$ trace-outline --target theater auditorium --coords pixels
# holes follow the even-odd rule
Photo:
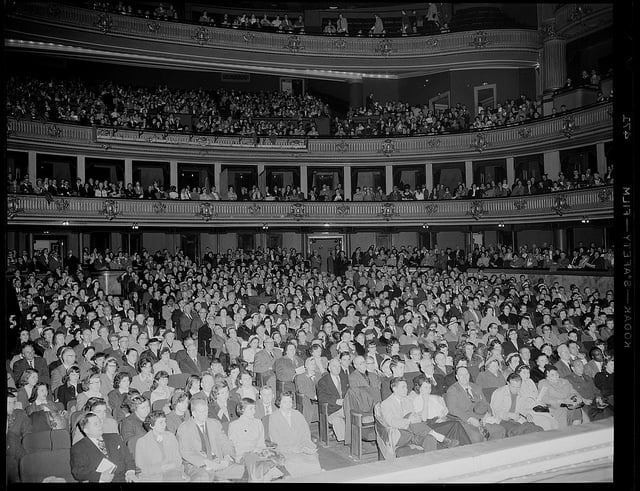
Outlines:
[[[614,176],[613,123],[613,4],[527,3],[293,2],[203,1],[165,3],[146,1],[7,1],[5,23],[6,106],[5,361],[7,376],[6,480],[9,484],[43,482],[231,482],[441,483],[610,482],[613,476],[614,360]]]

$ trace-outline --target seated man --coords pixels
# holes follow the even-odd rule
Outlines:
[[[520,390],[522,386],[522,379],[518,373],[511,373],[507,379],[507,385],[497,388],[493,393],[491,397],[491,408],[495,417],[500,420],[500,424],[505,429],[507,438],[508,437],[544,430],[533,423],[533,416],[527,408],[527,402],[520,394]]]
[[[305,360],[305,373],[295,375],[294,381],[296,392],[303,394],[303,408],[295,408],[302,413],[308,423],[318,420],[318,413],[316,385],[318,378],[316,374],[316,363],[314,358],[310,357]]]
[[[412,443],[422,448],[424,452],[436,450],[438,441],[442,443],[447,447],[454,447],[459,444],[458,440],[452,440],[435,431],[424,422],[420,414],[414,412],[414,405],[412,399],[408,397],[408,389],[406,380],[401,377],[394,377],[391,382],[392,394],[381,403],[381,411],[384,419],[389,427],[399,430],[400,437],[396,444],[396,449]]]
[[[576,359],[571,362],[572,374],[566,377],[573,387],[579,394],[582,398],[585,405],[582,409],[583,415],[587,421],[594,421],[607,418],[614,415],[612,407],[606,404],[601,396],[601,392],[595,385],[592,378],[587,377],[585,371],[585,366],[580,359]]]
[[[506,432],[497,419],[490,415],[490,407],[485,398],[482,389],[476,384],[470,382],[470,375],[468,369],[462,365],[456,368],[456,382],[446,391],[445,401],[451,415],[460,419],[473,444],[488,439],[495,439],[504,438]]]
[[[132,456],[127,449],[119,434],[103,434],[103,422],[95,413],[89,412],[80,419],[78,425],[84,437],[71,447],[71,472],[78,481],[99,482],[133,482],[138,480],[135,473],[135,464]]]
[[[206,400],[193,398],[191,402],[192,418],[182,423],[178,429],[176,434],[179,444],[180,452],[185,463],[185,472],[193,481],[202,482],[209,482],[222,479],[241,478],[244,473],[244,467],[234,463],[235,454],[233,445],[224,432],[221,424],[218,420],[208,417],[208,405]]]
[[[332,358],[329,363],[329,373],[326,374],[318,381],[317,390],[318,401],[320,406],[324,403],[328,403],[328,421],[332,426],[337,441],[344,441],[345,435],[345,416],[343,408],[344,398],[348,389],[341,381],[340,373],[341,369],[340,361],[336,358]]]

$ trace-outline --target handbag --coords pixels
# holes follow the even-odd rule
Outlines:
[[[540,412],[549,413],[550,411],[548,406],[544,405],[537,405],[532,408],[532,410],[535,412]]]

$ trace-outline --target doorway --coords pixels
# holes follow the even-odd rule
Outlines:
[[[321,266],[320,270],[324,272],[327,271],[327,259],[331,250],[344,251],[345,238],[343,234],[335,234],[331,235],[309,235],[307,245],[307,254],[311,256],[315,250],[321,258]]]

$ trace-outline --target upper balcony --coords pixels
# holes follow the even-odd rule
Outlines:
[[[408,162],[450,162],[454,160],[476,159],[480,154],[485,158],[505,158],[520,153],[529,154],[561,149],[568,145],[579,146],[612,139],[612,102],[597,104],[551,118],[540,119],[530,123],[489,130],[416,137],[372,138],[281,138],[158,132],[149,130],[136,130],[107,127],[95,127],[12,119],[7,120],[7,141],[11,150],[34,150],[44,152],[71,152],[109,157],[140,157],[147,158],[151,155],[210,162],[213,155],[219,160],[240,161],[258,158],[263,162],[319,163],[372,162],[399,163]]]
[[[282,74],[333,80],[360,80],[364,77],[395,79],[422,74],[436,73],[451,69],[535,67],[539,60],[539,50],[542,46],[541,32],[529,29],[492,29],[423,36],[393,38],[339,37],[270,33],[201,26],[185,23],[152,20],[45,2],[16,2],[6,21],[5,47],[12,50],[33,51],[69,57],[177,69],[239,71],[244,72]]]
[[[421,226],[427,222],[430,226],[479,225],[491,227],[507,224],[575,222],[586,216],[590,219],[613,219],[613,186],[603,186],[592,188],[545,194],[476,200],[405,201],[393,202],[266,202],[145,200],[66,197],[47,198],[39,195],[9,195],[7,209],[9,226],[60,226],[127,227],[134,223],[141,227],[204,227],[208,228],[225,227],[269,226],[286,228],[321,227]]]

